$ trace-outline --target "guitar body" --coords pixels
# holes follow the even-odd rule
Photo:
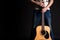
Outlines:
[[[37,26],[36,31],[36,35],[34,40],[52,40],[50,36],[50,30],[49,26],[44,26],[45,34],[43,36],[41,32],[42,30],[42,26]]]

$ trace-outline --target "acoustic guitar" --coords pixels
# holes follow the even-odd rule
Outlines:
[[[52,40],[50,34],[50,30],[49,26],[45,26],[44,23],[44,13],[42,13],[42,25],[38,25],[36,28],[36,35],[34,39],[35,40]]]

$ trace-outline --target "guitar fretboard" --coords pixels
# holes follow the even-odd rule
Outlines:
[[[42,30],[44,30],[44,13],[42,13]]]

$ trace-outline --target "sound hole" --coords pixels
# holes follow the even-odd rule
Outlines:
[[[43,34],[45,38],[48,39],[49,37],[49,33],[47,31],[43,30],[41,32],[42,36]]]
[[[45,30],[42,30],[41,33],[43,36],[45,34]]]

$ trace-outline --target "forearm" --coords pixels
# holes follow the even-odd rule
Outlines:
[[[40,5],[40,2],[39,2],[32,0],[32,2],[38,5]]]
[[[50,8],[54,1],[55,0],[50,0],[49,4],[45,7]]]

